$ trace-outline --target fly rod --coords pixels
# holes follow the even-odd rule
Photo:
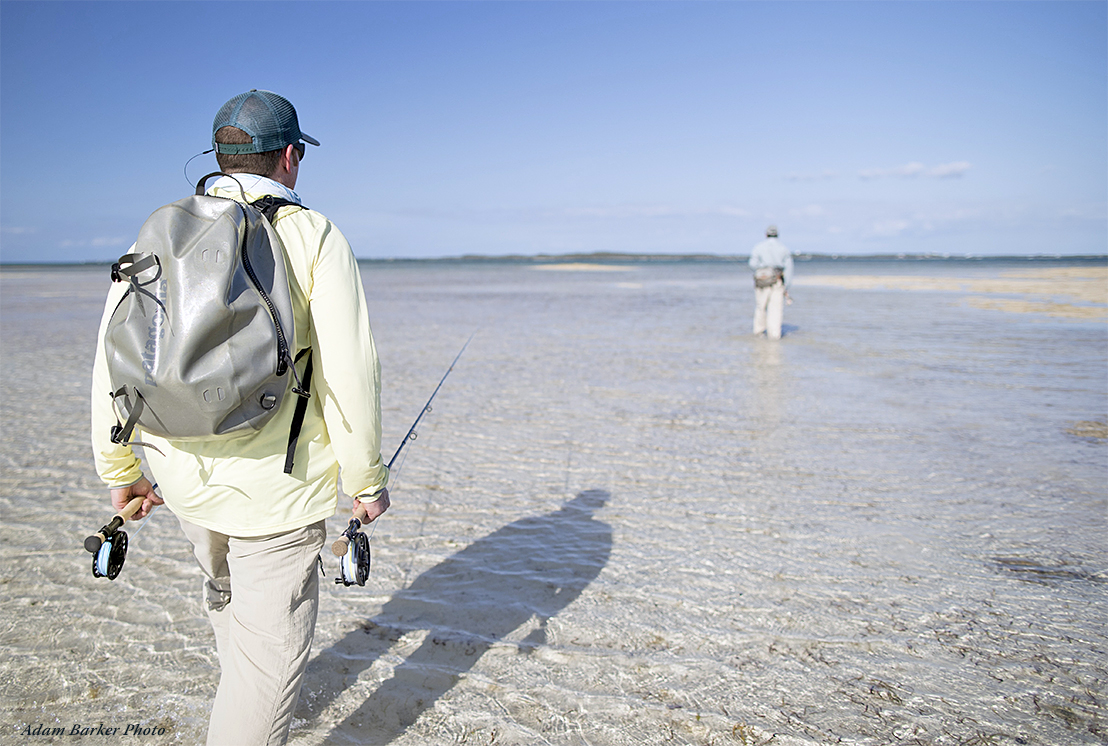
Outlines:
[[[336,583],[364,585],[368,576],[370,561],[368,539],[360,531],[362,520],[368,516],[364,504],[359,503],[347,528],[331,547],[333,554],[342,558],[340,565],[340,578],[336,579]],[[423,416],[432,410],[432,402],[472,339],[471,335],[454,359],[414,421],[387,465],[389,472],[406,445],[417,437],[416,430]]]

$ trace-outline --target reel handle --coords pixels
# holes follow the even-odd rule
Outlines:
[[[343,533],[332,545],[331,549],[333,554],[338,557],[343,557],[347,553],[349,545],[355,535],[361,527],[360,519],[354,518]]]
[[[367,516],[367,512],[364,505],[360,501],[347,528],[339,538],[333,543],[331,548],[334,555],[338,557],[344,556],[348,550],[348,546],[354,535],[362,526],[362,522]]]
[[[145,498],[141,495],[133,499],[111,519],[109,523],[100,529],[98,533],[88,536],[84,541],[84,548],[92,554],[97,554],[104,541],[113,534],[132,516],[140,509]]]

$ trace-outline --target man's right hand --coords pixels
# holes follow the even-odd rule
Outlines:
[[[144,475],[137,483],[124,487],[110,489],[111,501],[114,509],[119,512],[133,499],[140,496],[145,498],[140,509],[132,516],[132,520],[137,520],[146,517],[155,506],[163,504],[163,500],[156,494],[153,486]]]
[[[388,510],[391,505],[387,488],[382,489],[377,499],[370,502],[362,502],[357,496],[353,501],[353,517],[358,519],[361,523],[366,524],[370,523]]]

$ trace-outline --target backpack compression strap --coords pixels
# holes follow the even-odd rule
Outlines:
[[[141,296],[146,295],[165,311],[165,305],[152,293],[144,287],[156,282],[162,277],[162,269],[160,260],[156,254],[150,253],[130,253],[121,257],[117,262],[112,265],[111,276],[113,282],[128,282],[129,286],[123,298],[133,292],[136,294],[136,302],[144,317],[146,313]],[[154,277],[144,282],[138,280],[140,273],[157,268]]]
[[[288,474],[292,473],[295,452],[302,427],[310,394],[310,386],[313,368],[312,353],[311,348],[306,348],[297,355],[297,360],[306,354],[307,359],[303,376],[301,380],[301,388],[303,392],[297,391],[298,397],[291,424],[284,469],[284,473]],[[295,371],[295,364],[292,369]]]
[[[113,443],[130,446],[137,445],[151,448],[164,456],[165,455],[158,447],[146,442],[130,440],[131,434],[145,406],[145,400],[137,388],[133,389],[135,396],[135,401],[132,407],[127,391],[128,387],[125,385],[110,394],[115,402],[122,396],[124,402],[124,407],[128,412],[126,423],[121,426],[118,421],[111,429],[110,438]]]

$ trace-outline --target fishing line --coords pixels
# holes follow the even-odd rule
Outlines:
[[[157,505],[152,508],[150,512],[134,532],[134,537],[136,537],[143,529],[147,524],[153,515],[162,505]]]
[[[155,512],[162,506],[160,505],[155,505],[147,515],[146,517],[134,532],[133,538],[136,537],[140,533],[150,520]],[[155,482],[151,490],[156,492],[158,486]]]

